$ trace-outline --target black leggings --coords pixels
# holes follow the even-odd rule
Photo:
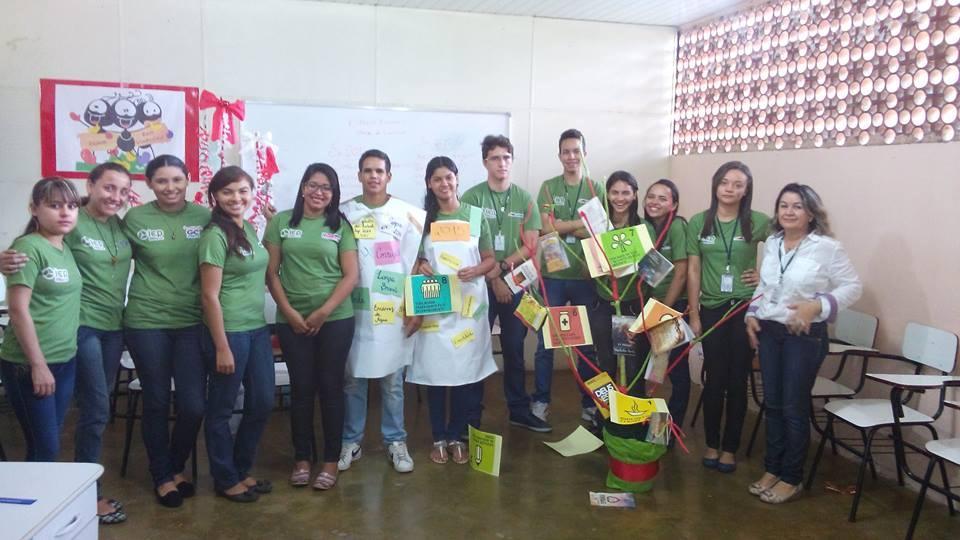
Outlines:
[[[295,334],[289,324],[277,324],[277,332],[284,358],[289,371],[291,391],[291,431],[296,461],[311,461],[314,441],[314,413],[316,396],[319,394],[323,431],[323,461],[327,463],[335,462],[339,459],[344,421],[345,400],[344,395],[344,377],[345,367],[354,332],[355,322],[352,318],[325,322],[315,336]]]
[[[739,447],[742,429],[747,407],[747,381],[753,356],[746,333],[744,318],[746,313],[741,311],[718,328],[702,342],[706,375],[703,390],[703,412],[706,447],[736,453]],[[731,301],[714,308],[701,307],[700,316],[703,332],[719,321],[736,301]],[[726,421],[721,439],[721,422],[726,411]]]

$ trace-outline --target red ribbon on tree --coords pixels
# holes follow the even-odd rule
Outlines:
[[[229,143],[236,144],[236,131],[232,125],[233,118],[240,120],[244,120],[245,116],[245,102],[239,99],[233,102],[228,101],[220,98],[208,90],[203,90],[199,100],[199,105],[201,109],[206,109],[215,108],[212,118],[211,135],[211,140],[219,140],[224,132]],[[225,115],[230,123],[229,129],[224,130],[223,121]]]

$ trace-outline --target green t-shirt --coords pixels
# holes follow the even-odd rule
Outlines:
[[[62,250],[57,248],[37,232],[16,239],[11,248],[26,255],[28,259],[26,265],[14,274],[6,276],[7,287],[28,286],[32,291],[29,309],[41,350],[48,365],[70,361],[76,355],[81,297],[83,285],[81,275],[71,251],[65,244]],[[19,343],[12,320],[5,333],[0,355],[5,360],[16,363],[27,363],[27,358]]]
[[[602,185],[595,181],[582,179],[578,186],[567,186],[562,175],[545,181],[541,186],[537,200],[540,212],[551,216],[555,219],[565,221],[579,219],[577,209],[596,195],[605,206],[606,194]],[[568,249],[569,268],[555,272],[548,272],[544,267],[543,276],[547,278],[560,279],[590,279],[588,270],[582,261],[584,256],[580,239],[571,234],[561,238]],[[575,257],[570,254],[571,250]]]
[[[172,329],[183,328],[201,323],[200,291],[197,248],[202,231],[210,220],[210,210],[188,201],[184,208],[175,213],[162,212],[155,201],[129,210],[123,221],[124,231],[133,248],[135,262],[124,319],[125,326],[136,329]]]
[[[639,297],[636,286],[638,281],[642,279],[637,273],[632,274],[617,278],[617,288],[621,302],[631,301]],[[597,284],[596,288],[599,296],[610,303],[613,299],[611,282],[611,278],[608,273],[605,277],[593,278]],[[624,227],[616,227],[621,228],[631,227],[634,225],[627,225]],[[606,286],[610,291],[605,290],[603,286]],[[604,284],[601,287],[600,283]]]
[[[448,213],[438,212],[436,221],[441,221],[456,220],[465,221],[469,223],[472,205],[462,203],[458,209],[452,213]],[[494,250],[489,226],[487,220],[481,220],[481,221],[481,232],[478,241],[478,250],[481,252]],[[429,225],[425,231],[425,239],[429,234]],[[421,244],[421,254],[424,248]]]
[[[119,217],[111,216],[105,223],[99,222],[82,208],[78,216],[77,226],[63,240],[70,249],[83,278],[83,284],[80,308],[80,325],[105,331],[115,331],[122,329],[122,319],[132,256],[131,246],[123,232]]]
[[[540,230],[542,226],[540,214],[529,193],[515,184],[511,184],[507,190],[501,193],[493,191],[485,181],[467,190],[461,199],[462,202],[481,209],[493,239],[496,260],[501,261],[523,246],[522,231]],[[503,236],[503,249],[497,249],[496,237]]]
[[[290,227],[291,209],[279,213],[269,222],[263,239],[264,243],[279,247],[281,251],[280,277],[282,286],[290,304],[297,312],[306,317],[325,303],[343,276],[339,258],[341,253],[358,249],[351,225],[342,217],[339,230],[334,231],[326,225],[326,216],[311,218],[304,216],[297,227]],[[347,298],[329,315],[328,320],[333,321],[353,317],[354,311],[351,299]],[[277,320],[280,324],[287,321],[278,308]]]
[[[245,222],[244,227],[245,237],[253,249],[240,258],[234,251],[228,251],[227,236],[219,226],[211,225],[202,233],[199,245],[199,263],[212,265],[222,269],[222,281],[219,295],[225,332],[241,332],[257,329],[266,325],[264,314],[265,292],[265,278],[268,259],[267,252],[260,243],[253,226]]]
[[[764,214],[757,211],[751,211],[752,241],[747,243],[739,229],[739,219],[720,223],[720,231],[716,230],[715,222],[713,234],[701,239],[701,232],[704,226],[705,212],[697,214],[691,218],[687,230],[687,256],[699,256],[701,264],[701,305],[710,308],[717,307],[728,300],[750,299],[755,288],[744,285],[740,278],[743,271],[756,267],[757,244],[767,238],[770,219]],[[726,272],[727,260],[727,250],[723,239],[731,249],[729,264],[734,283],[733,293],[721,293],[720,287],[721,275]]]
[[[663,240],[662,244],[659,250],[662,255],[673,263],[687,259],[687,225],[682,218],[676,216]],[[676,274],[675,270],[669,273],[657,287],[650,291],[650,296],[662,301],[666,296]],[[656,242],[658,236],[650,222],[644,222],[652,240]],[[687,295],[685,286],[676,300],[685,299]]]

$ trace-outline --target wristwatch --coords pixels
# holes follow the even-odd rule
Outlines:
[[[499,267],[503,272],[508,272],[510,269],[510,265],[507,264],[506,260],[504,260],[499,262]]]

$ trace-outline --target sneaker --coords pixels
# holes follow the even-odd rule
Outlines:
[[[522,427],[531,431],[542,433],[548,433],[552,431],[552,426],[532,413],[533,412],[529,412],[522,415],[511,415],[509,420],[511,425]]]
[[[338,471],[344,471],[348,470],[353,462],[359,460],[362,456],[362,450],[359,444],[355,443],[347,443],[342,446],[341,454],[338,463]]]
[[[544,402],[534,401],[531,404],[531,413],[537,418],[545,422],[547,421],[549,404]]]
[[[412,458],[409,454],[405,441],[395,441],[388,444],[387,451],[387,456],[392,462],[395,470],[400,473],[405,473],[412,472],[414,468],[414,464]]]
[[[594,418],[597,413],[597,407],[593,406],[591,407],[584,407],[582,410],[581,419],[586,422],[593,422]]]

